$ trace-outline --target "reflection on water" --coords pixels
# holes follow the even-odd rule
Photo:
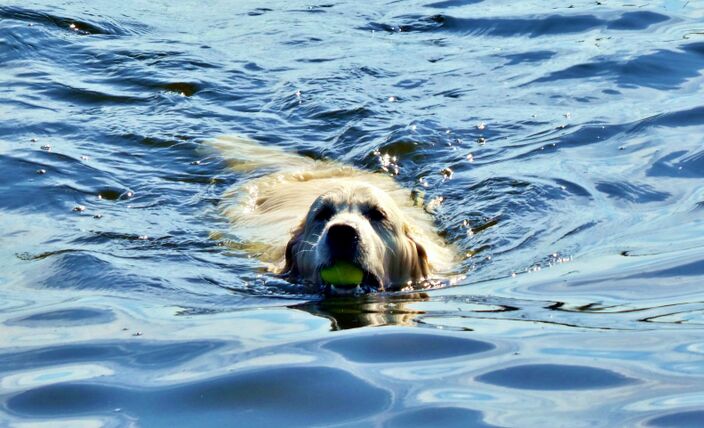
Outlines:
[[[413,309],[409,303],[431,300],[426,293],[409,293],[411,294],[387,295],[377,295],[354,297],[329,298],[295,305],[290,308],[305,311],[313,315],[329,319],[333,330],[341,330],[357,328],[390,325],[413,326],[418,315],[423,314],[423,311]]]
[[[469,0],[348,3],[252,2],[150,4],[97,0],[88,4],[36,1],[0,5],[0,114],[0,425],[35,423],[97,426],[218,424],[326,426],[699,426],[704,406],[701,331],[704,319],[703,131],[704,7],[687,0],[658,0],[644,3],[575,1],[568,4]],[[248,134],[264,145],[316,159],[330,159],[389,176],[428,204],[443,238],[455,245],[463,257],[458,284],[412,293],[390,293],[332,300],[268,274],[245,238],[231,229],[220,211],[233,195],[226,194],[255,177],[205,148],[216,136]]]

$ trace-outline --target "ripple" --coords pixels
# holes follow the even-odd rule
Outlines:
[[[464,428],[471,427],[478,428],[493,427],[495,426],[483,422],[483,413],[475,410],[458,407],[429,407],[431,408],[412,409],[395,416],[384,424],[384,427],[392,428],[395,427],[423,427]]]
[[[82,325],[101,324],[110,323],[116,318],[112,311],[87,308],[71,308],[37,313],[7,320],[4,324],[32,327],[45,327],[47,326],[60,327]]]
[[[115,374],[113,370],[98,364],[90,364],[83,363],[75,365],[63,365],[55,367],[32,369],[4,376],[0,381],[0,385],[4,390],[5,393],[23,391],[48,385],[71,381],[77,381],[111,376]]]
[[[109,181],[109,178],[101,177],[101,173],[73,158],[56,152],[37,151],[35,152],[26,152],[13,156],[0,155],[0,169],[14,170],[14,174],[0,178],[0,188],[13,190],[0,192],[0,206],[6,209],[19,211],[38,212],[53,208],[61,212],[67,212],[73,206],[87,196],[96,194],[95,190],[89,187],[72,180],[67,180],[66,177],[76,177],[78,181],[88,181],[95,185],[102,180]],[[45,174],[38,174],[37,170],[43,170]]]
[[[4,19],[51,25],[62,29],[80,34],[91,35],[126,35],[135,33],[134,29],[129,29],[118,24],[107,20],[93,22],[60,16],[18,7],[12,7],[4,6],[0,8],[0,20]]]
[[[535,80],[529,83],[545,83],[566,80],[597,78],[612,80],[620,86],[629,88],[646,87],[665,90],[678,88],[689,79],[699,76],[700,71],[704,69],[704,57],[701,52],[704,46],[704,42],[680,46],[681,51],[661,50],[626,60],[620,59],[597,58],[593,61],[571,66]],[[683,62],[688,67],[682,67]]]
[[[7,352],[0,354],[0,371],[12,371],[34,369],[40,367],[55,366],[69,364],[94,362],[103,364],[107,362],[118,363],[127,367],[138,368],[162,368],[176,366],[225,346],[223,341],[160,342],[132,341],[117,341],[104,343],[91,343],[51,346],[27,351]]]
[[[518,54],[513,54],[501,55],[499,56],[509,61],[504,66],[512,66],[527,63],[536,63],[548,60],[556,56],[557,54],[556,52],[547,50],[541,50],[537,51],[525,52]]]
[[[656,269],[631,276],[631,278],[669,278],[687,276],[692,277],[696,277],[704,275],[704,259],[700,260],[696,260],[691,262],[681,264],[677,264],[674,266],[663,269]]]
[[[411,333],[386,333],[349,337],[342,339],[332,340],[323,345],[323,348],[333,351],[352,361],[366,363],[386,363],[420,361],[451,358],[485,352],[494,349],[494,344],[451,336]]]
[[[337,424],[372,416],[384,410],[390,404],[390,394],[342,370],[324,367],[278,367],[232,374],[205,380],[157,389],[140,389],[92,383],[67,383],[44,386],[15,395],[6,401],[7,409],[17,414],[48,417],[81,414],[107,414],[118,408],[125,413],[137,417],[141,424],[149,426],[166,425],[187,426],[226,426],[234,421],[243,426],[301,426]]]
[[[619,199],[627,202],[640,204],[666,201],[671,196],[669,193],[656,190],[652,187],[644,184],[635,185],[623,182],[618,183],[616,182],[611,183],[607,182],[596,182],[596,189],[605,194],[610,198]]]
[[[702,421],[704,421],[704,410],[694,410],[692,411],[685,411],[677,413],[672,413],[654,418],[647,421],[647,426],[660,427],[697,428],[702,426]]]
[[[105,90],[83,88],[61,83],[55,82],[51,85],[47,85],[42,91],[43,94],[49,97],[69,102],[80,102],[86,105],[123,104],[127,104],[142,103],[148,101],[150,97],[142,97],[134,95],[115,93],[110,93]]]
[[[549,364],[535,364],[516,366],[489,372],[477,377],[477,381],[494,385],[516,389],[556,391],[567,390],[584,390],[621,387],[636,382],[635,380],[609,370],[585,366]]]
[[[640,11],[636,12],[629,12],[625,13],[619,18],[608,23],[607,28],[618,30],[644,30],[649,28],[650,26],[664,22],[670,19],[668,16],[650,11]]]
[[[699,151],[692,153],[685,151],[677,151],[662,157],[654,162],[650,169],[647,171],[647,175],[653,177],[676,177],[680,178],[691,177],[704,177],[704,151]]]
[[[467,34],[500,37],[516,37],[526,35],[530,37],[576,33],[580,33],[600,28],[619,30],[643,30],[653,25],[669,20],[668,16],[646,11],[639,12],[628,12],[615,19],[605,19],[592,15],[561,15],[537,16],[530,18],[459,18],[447,15],[434,15],[430,16],[414,15],[405,15],[394,18],[395,24],[372,22],[358,29],[390,32],[392,33],[427,32],[440,30]]]
[[[447,8],[458,7],[475,4],[482,2],[484,0],[447,0],[443,1],[435,2],[424,5],[427,7],[436,8]]]
[[[69,252],[57,254],[51,267],[44,278],[40,281],[40,285],[49,288],[74,289],[109,289],[135,292],[139,290],[158,289],[163,289],[167,286],[161,276],[142,276],[145,272],[138,274],[117,266],[111,262],[109,256],[92,254],[85,252]]]

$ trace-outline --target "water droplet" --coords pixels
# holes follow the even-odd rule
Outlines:
[[[442,203],[444,199],[442,196],[437,196],[437,197],[433,199],[427,204],[426,209],[427,211],[432,212],[436,210]]]

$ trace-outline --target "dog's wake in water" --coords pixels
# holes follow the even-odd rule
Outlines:
[[[268,265],[270,271],[287,276],[289,280],[319,287],[331,294],[348,294],[365,292],[425,288],[442,279],[446,279],[453,265],[455,253],[436,233],[432,218],[410,191],[401,187],[389,176],[373,173],[331,161],[321,161],[267,147],[243,137],[227,136],[218,138],[210,143],[226,160],[232,169],[244,175],[245,181],[227,190],[221,202],[222,213],[231,220],[234,234],[250,248],[258,248],[257,256]]]

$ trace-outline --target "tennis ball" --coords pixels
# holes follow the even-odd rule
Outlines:
[[[343,261],[339,261],[331,266],[321,270],[321,277],[326,283],[334,285],[357,285],[362,283],[363,277],[363,272],[360,268],[349,262]]]

